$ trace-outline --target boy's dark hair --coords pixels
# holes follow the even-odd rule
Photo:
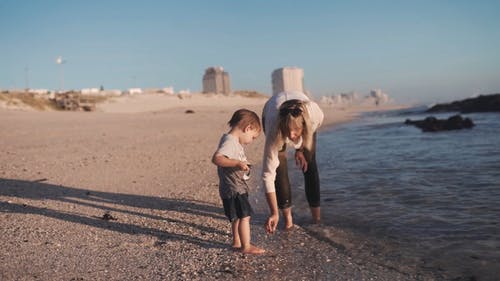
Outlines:
[[[245,109],[240,109],[234,112],[232,117],[228,123],[231,128],[237,127],[243,130],[248,126],[250,125],[253,129],[259,130],[260,132],[261,128],[260,120],[258,116],[255,112]]]

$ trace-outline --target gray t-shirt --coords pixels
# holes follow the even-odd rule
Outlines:
[[[220,182],[219,185],[219,191],[221,198],[226,199],[230,198],[238,194],[248,193],[248,188],[247,183],[243,179],[244,171],[239,170],[239,168],[225,167],[225,168],[218,166],[217,170]],[[221,139],[216,153],[220,153],[228,158],[243,161],[247,160],[242,146],[237,138],[229,134],[224,134]]]

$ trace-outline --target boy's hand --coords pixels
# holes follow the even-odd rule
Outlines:
[[[249,168],[249,163],[247,162],[239,161],[237,165],[238,168],[243,171],[247,171],[251,168]]]

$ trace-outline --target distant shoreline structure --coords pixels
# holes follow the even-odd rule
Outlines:
[[[337,94],[333,94],[329,96],[321,96],[320,103],[330,106],[335,107],[354,106],[373,105],[378,106],[383,105],[394,104],[395,102],[390,96],[379,89],[371,90],[369,94],[365,96],[362,96],[356,92],[345,93]]]

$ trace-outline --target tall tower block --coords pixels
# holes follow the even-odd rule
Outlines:
[[[273,71],[272,76],[272,81],[273,95],[284,91],[297,91],[304,92],[303,80],[304,74],[303,69],[296,67],[282,67],[284,68],[279,68]]]
[[[219,67],[210,67],[206,69],[203,78],[203,93],[212,93],[228,95],[231,93],[230,85],[230,81],[228,73],[224,71],[223,67],[217,66]]]

